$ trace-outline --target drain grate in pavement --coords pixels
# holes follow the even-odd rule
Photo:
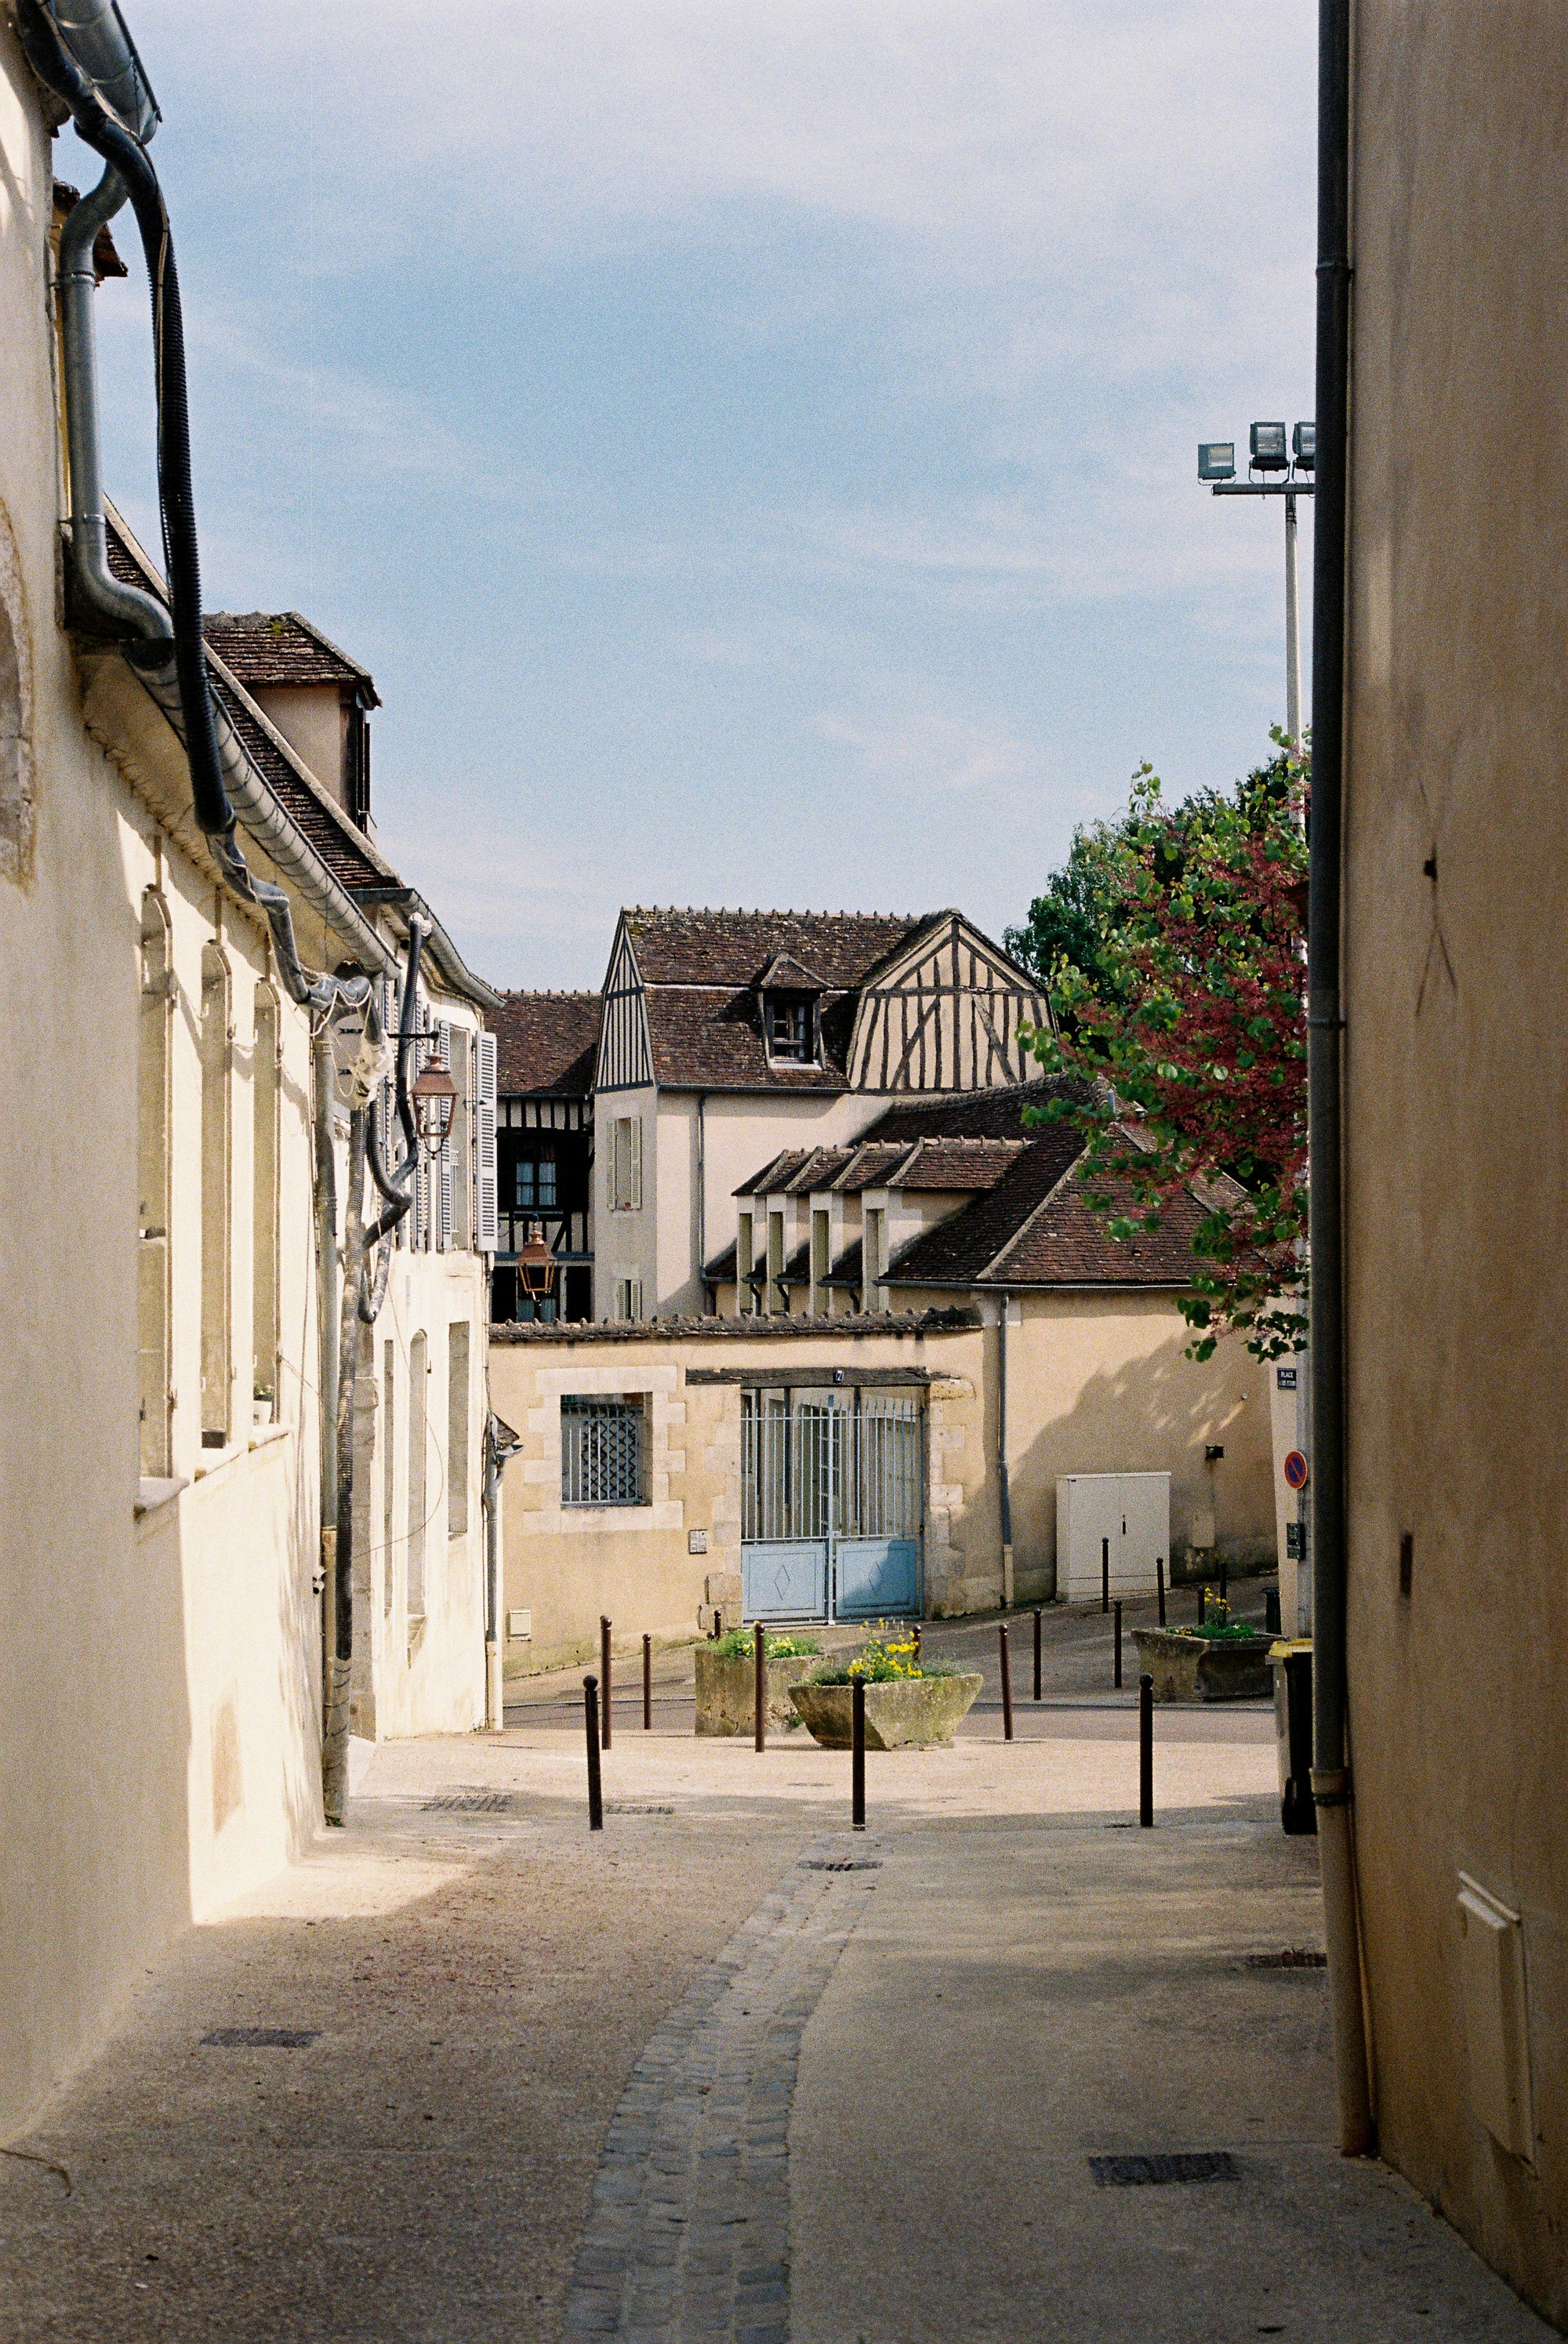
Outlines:
[[[513,1801],[511,1793],[481,1792],[443,1794],[423,1801],[420,1812],[489,1813],[504,1813],[511,1811]]]
[[[604,1811],[608,1814],[626,1815],[671,1815],[675,1812],[673,1804],[613,1801],[605,1801]]]
[[[1225,2151],[1135,2153],[1092,2156],[1087,2159],[1096,2183],[1102,2187],[1128,2187],[1175,2183],[1193,2183],[1239,2178],[1232,2156]]]
[[[1289,1948],[1275,1952],[1250,1953],[1246,1957],[1246,1966],[1255,1970],[1314,1970],[1326,1968],[1326,1955],[1320,1951],[1300,1948]]]
[[[220,2026],[210,2031],[200,2039],[204,2046],[227,2047],[270,2047],[292,2049],[308,2046],[319,2038],[319,2029],[267,2026]]]
[[[881,1860],[858,1858],[835,1858],[832,1859],[804,1859],[798,1868],[811,1871],[842,1873],[862,1872],[882,1868]]]

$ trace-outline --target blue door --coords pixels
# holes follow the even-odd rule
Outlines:
[[[922,1444],[917,1400],[907,1391],[762,1389],[743,1390],[743,1614],[745,1621],[860,1621],[917,1616],[921,1609]]]

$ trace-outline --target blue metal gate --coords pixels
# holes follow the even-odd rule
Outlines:
[[[919,1614],[922,1515],[921,1423],[916,1399],[909,1392],[764,1389],[743,1390],[743,1611],[746,1621],[855,1621]]]

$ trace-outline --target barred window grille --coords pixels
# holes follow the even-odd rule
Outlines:
[[[601,1506],[643,1504],[644,1409],[641,1399],[566,1397],[561,1400],[561,1501],[563,1505]]]

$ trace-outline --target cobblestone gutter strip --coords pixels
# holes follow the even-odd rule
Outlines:
[[[609,2128],[588,2223],[563,2310],[566,2337],[615,2336],[632,2344],[694,2344],[694,2339],[729,2339],[729,2344],[787,2344],[789,2330],[789,2119],[803,2032],[870,1896],[874,1874],[805,1869],[806,1864],[876,1858],[875,1843],[836,1834],[818,1841],[704,1970],[645,2046]]]

